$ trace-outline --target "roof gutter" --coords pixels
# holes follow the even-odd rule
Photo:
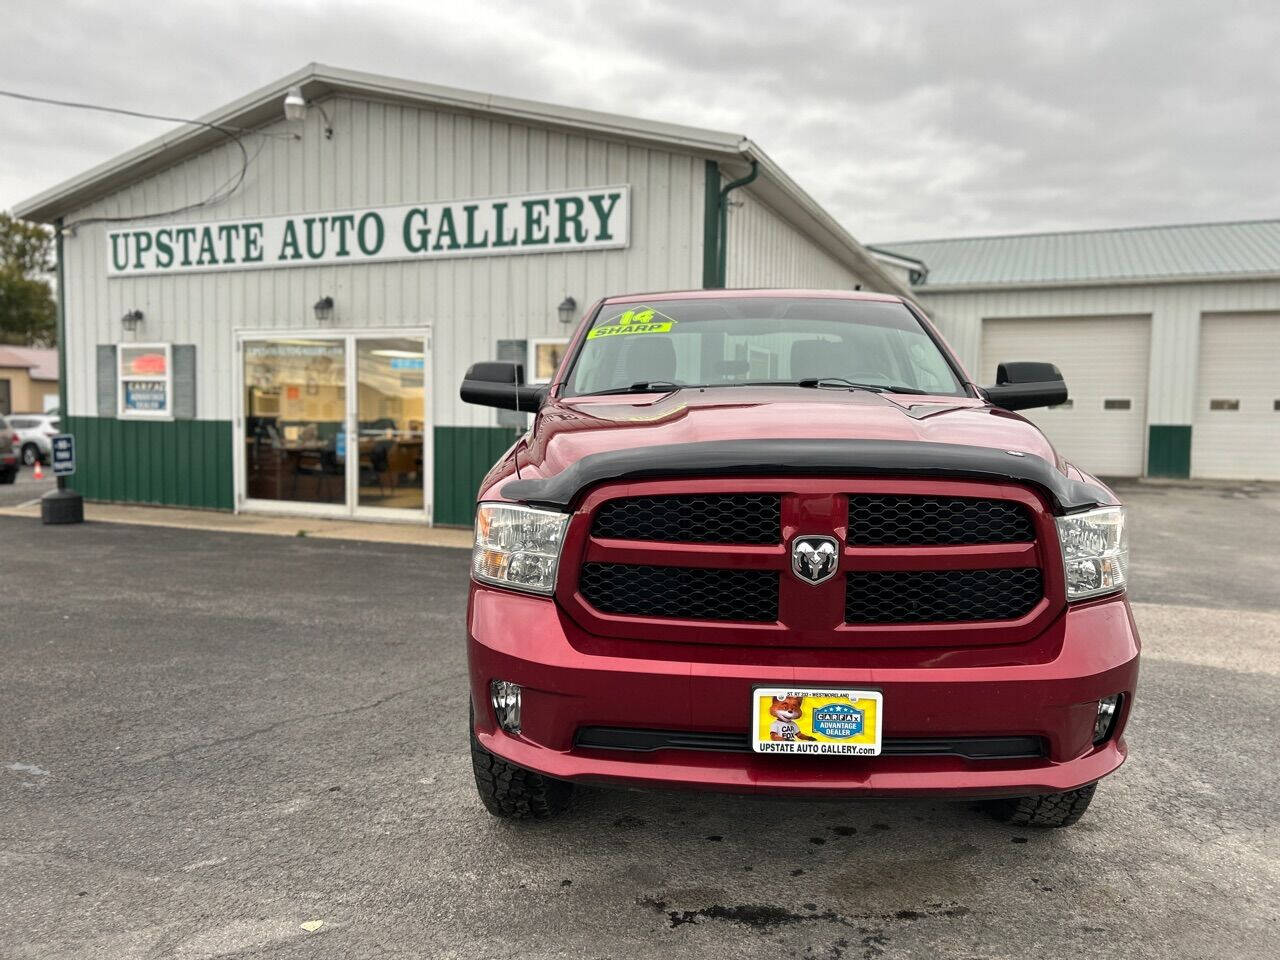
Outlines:
[[[954,294],[1041,290],[1149,286],[1160,286],[1172,284],[1203,284],[1233,282],[1263,282],[1280,280],[1280,272],[1269,271],[1256,273],[1237,273],[1082,279],[1078,280],[1040,280],[1032,281],[923,284],[913,290],[913,295],[917,297],[928,297],[935,294]]]

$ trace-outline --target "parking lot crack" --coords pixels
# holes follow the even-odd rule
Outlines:
[[[244,742],[300,722],[346,716],[375,710],[399,698],[422,689],[422,684],[393,692],[368,703],[343,709],[302,714],[286,718],[234,735],[187,745],[161,754],[137,759],[154,760],[173,760],[190,754]]]

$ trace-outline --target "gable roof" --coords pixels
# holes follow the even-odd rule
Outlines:
[[[1070,285],[1145,282],[1168,280],[1251,278],[1280,275],[1280,219],[1155,226],[1129,228],[882,243],[873,244],[871,249],[924,262],[927,276],[913,288],[921,292],[944,288]]]
[[[0,367],[26,369],[31,379],[56,381],[58,377],[58,350],[49,348],[32,348],[0,345]]]
[[[465,90],[312,63],[229,104],[197,118],[204,125],[250,129],[281,121],[283,98],[291,87],[298,86],[308,102],[339,94],[480,115],[695,153],[729,166],[721,172],[735,178],[747,172],[752,162],[758,163],[759,177],[749,188],[862,277],[875,280],[882,289],[909,296],[909,292],[881,267],[874,257],[748,137],[737,134]],[[224,135],[206,126],[186,124],[20,203],[11,211],[18,218],[51,223],[100,197],[224,142]]]

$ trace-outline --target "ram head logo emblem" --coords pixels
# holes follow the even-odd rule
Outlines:
[[[792,545],[792,569],[796,576],[807,583],[817,585],[830,579],[836,572],[838,566],[839,546],[835,538],[824,536],[806,536],[794,538]]]

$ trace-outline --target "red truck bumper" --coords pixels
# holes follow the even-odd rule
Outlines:
[[[1121,596],[1068,609],[1043,635],[1028,644],[953,653],[935,648],[859,657],[857,650],[772,649],[636,643],[628,654],[626,645],[585,635],[552,601],[473,585],[468,621],[468,649],[476,734],[483,748],[519,766],[568,781],[660,788],[676,787],[792,795],[994,797],[1064,792],[1095,781],[1118,768],[1127,755],[1123,736],[1137,680],[1139,641],[1126,600]],[[948,755],[855,757],[787,756],[711,750],[662,749],[640,752],[576,745],[580,727],[653,729],[705,733],[744,733],[751,724],[751,690],[756,685],[871,687],[884,693],[884,737],[967,737],[1034,736],[1044,740],[1044,757],[977,760]],[[513,736],[499,729],[489,699],[489,683],[498,678],[523,687],[521,733]],[[1110,737],[1098,747],[1091,742],[1098,698],[1123,693],[1122,707]]]

